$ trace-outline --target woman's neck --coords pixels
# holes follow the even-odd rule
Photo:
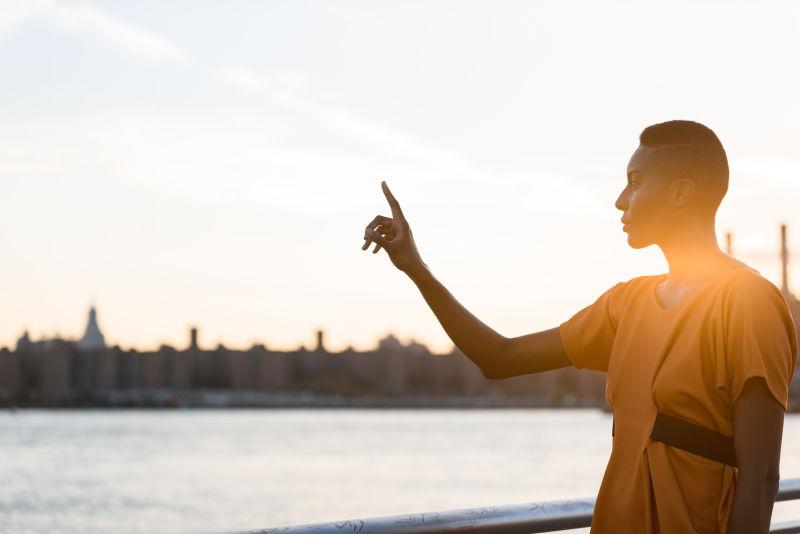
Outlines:
[[[667,278],[670,284],[683,285],[691,285],[701,282],[716,273],[745,265],[724,253],[718,246],[713,226],[703,228],[695,228],[690,231],[673,234],[670,238],[658,243],[669,265],[669,272]]]

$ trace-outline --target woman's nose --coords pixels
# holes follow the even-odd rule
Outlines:
[[[627,199],[624,198],[624,192],[620,194],[615,203],[615,207],[621,211],[625,211],[627,207]]]

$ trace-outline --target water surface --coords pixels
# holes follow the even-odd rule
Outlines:
[[[270,410],[28,410],[0,411],[0,532],[66,534],[225,532],[321,521],[596,495],[610,451],[610,415],[597,410],[567,409],[412,410],[278,409]],[[781,469],[783,477],[800,477],[800,414],[786,416]],[[773,520],[800,519],[800,503],[777,504]]]

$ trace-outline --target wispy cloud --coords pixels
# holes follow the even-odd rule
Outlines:
[[[55,6],[53,0],[3,0],[0,4],[0,31],[14,27],[23,22],[37,15],[48,12]]]
[[[427,142],[421,142],[410,135],[361,116],[345,107],[324,103],[304,93],[305,80],[301,75],[282,73],[267,75],[246,68],[223,68],[217,73],[224,82],[249,92],[263,95],[275,104],[294,111],[325,124],[341,134],[363,145],[384,153],[413,157],[434,158],[439,161],[445,161],[455,169],[463,169],[470,166],[460,155],[438,148]]]
[[[595,188],[588,184],[576,189],[573,182],[557,172],[543,171],[535,178],[524,172],[487,171],[459,152],[437,146],[433,143],[363,116],[346,107],[323,102],[306,91],[307,82],[303,75],[290,73],[266,74],[244,68],[223,68],[216,74],[225,82],[242,90],[262,96],[274,104],[311,119],[326,126],[336,134],[344,137],[367,149],[368,155],[359,158],[363,165],[371,166],[373,176],[378,177],[384,169],[392,176],[403,176],[405,181],[419,183],[428,193],[445,195],[476,204],[490,204],[506,200],[510,190],[520,200],[529,199],[540,213],[559,210],[559,206],[542,204],[542,198],[560,198],[569,196],[573,206],[578,207],[584,212],[608,210],[606,206],[597,201]],[[485,187],[488,179],[493,184],[492,188]],[[451,188],[457,184],[457,191]]]
[[[64,29],[78,31],[85,31],[95,35],[108,43],[126,50],[145,59],[156,60],[181,60],[184,56],[183,50],[166,38],[144,29],[133,26],[94,8],[87,5],[77,5],[57,4],[51,12],[54,21]]]
[[[87,4],[62,3],[51,0],[26,0],[22,1],[6,0],[0,6],[0,30],[6,30],[32,19],[38,19],[46,21],[65,31],[89,33],[106,43],[126,51],[143,59],[153,61],[171,61],[183,59],[186,55],[180,47],[168,39],[148,30],[130,24]]]

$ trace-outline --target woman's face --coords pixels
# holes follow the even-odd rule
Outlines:
[[[627,233],[628,244],[635,249],[642,248],[658,242],[664,236],[668,234],[671,227],[670,222],[675,216],[671,201],[671,193],[668,182],[658,171],[657,149],[639,146],[630,159],[627,169],[627,184],[615,202],[615,207],[622,211],[623,230]]]

